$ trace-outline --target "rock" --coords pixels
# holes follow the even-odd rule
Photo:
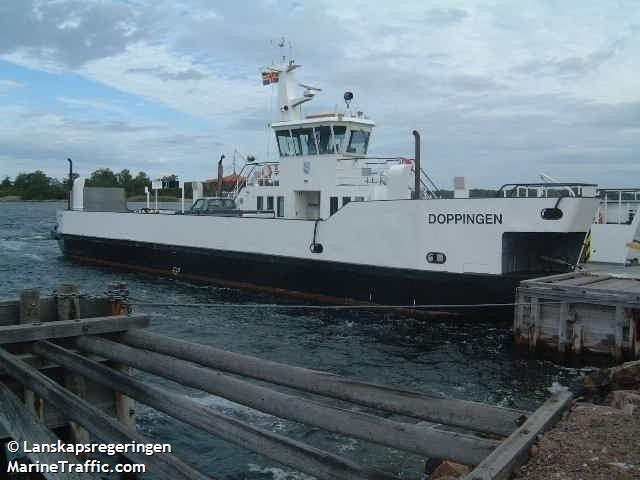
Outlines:
[[[445,460],[437,467],[429,477],[429,480],[444,480],[457,478],[470,472],[470,468],[468,466],[456,463],[451,461]]]
[[[614,408],[622,410],[627,414],[632,415],[636,409],[640,408],[640,391],[628,390],[616,390],[611,392],[610,392],[605,401],[607,405],[609,405]]]
[[[603,391],[626,390],[640,389],[640,360],[628,362],[608,369],[601,369],[591,373],[583,378],[583,386],[586,392],[593,395]]]
[[[539,447],[535,444],[531,446],[530,455],[532,457],[536,457],[539,453]]]

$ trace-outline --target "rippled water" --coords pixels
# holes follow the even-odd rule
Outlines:
[[[510,326],[481,316],[470,321],[429,321],[387,314],[347,311],[300,311],[283,308],[259,309],[249,305],[245,308],[167,308],[137,307],[135,311],[152,313],[152,329],[162,333],[264,358],[413,389],[436,391],[454,397],[525,409],[535,408],[547,396],[546,389],[554,380],[569,385],[579,372],[549,363],[516,358],[512,353]],[[102,295],[108,282],[116,280],[127,281],[132,297],[145,302],[159,301],[174,303],[275,303],[282,299],[218,287],[188,284],[174,279],[78,265],[62,258],[56,242],[48,236],[55,223],[55,212],[67,205],[56,203],[0,203],[0,297],[16,298],[24,287],[39,287],[43,295],[49,294],[58,283],[75,283],[87,294]],[[138,428],[146,435],[172,444],[175,454],[219,479],[301,479],[306,477],[270,460],[218,439],[144,406],[138,405]],[[249,409],[217,397],[185,389],[171,382],[148,375],[141,375],[146,379],[191,396],[213,409],[351,458],[363,464],[379,467],[407,478],[418,478],[422,459],[368,443],[324,432]]]

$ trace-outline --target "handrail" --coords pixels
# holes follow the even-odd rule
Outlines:
[[[516,192],[516,197],[522,197],[519,193],[521,188],[527,189],[527,198],[529,189],[537,189],[545,193],[546,198],[548,191],[558,190],[570,192],[568,196],[574,196],[583,197],[582,190],[585,187],[594,187],[594,197],[595,195],[595,189],[597,188],[597,184],[573,182],[538,182],[534,183],[510,183],[502,185],[496,192],[496,197],[507,197],[507,192]],[[566,194],[560,196],[567,196]]]

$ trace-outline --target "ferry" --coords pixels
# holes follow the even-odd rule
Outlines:
[[[579,261],[597,207],[596,185],[584,183],[512,183],[499,188],[495,197],[477,198],[471,195],[466,177],[455,177],[453,198],[445,198],[421,165],[420,134],[414,130],[415,149],[413,158],[372,156],[368,154],[375,123],[362,112],[350,109],[351,92],[344,93],[345,106],[338,111],[303,115],[302,106],[312,100],[322,89],[294,80],[300,65],[285,59],[280,65],[270,67],[263,75],[263,84],[278,84],[279,119],[271,124],[278,151],[278,161],[248,161],[242,170],[225,214],[192,214],[204,206],[197,183],[194,187],[194,210],[162,211],[157,209],[127,210],[123,192],[84,188],[82,179],[75,180],[69,209],[57,213],[56,236],[65,255],[76,261],[234,287],[252,289],[319,301],[403,306],[500,304],[513,302],[515,286],[522,279],[572,270]]]

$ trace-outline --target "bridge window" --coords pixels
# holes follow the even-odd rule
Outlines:
[[[260,196],[257,197],[256,210],[263,210],[264,201],[264,197]]]
[[[291,156],[295,155],[295,151],[293,141],[290,134],[290,130],[280,130],[276,132],[277,141],[281,157],[282,156]]]
[[[352,130],[349,144],[346,151],[349,153],[352,153],[362,155],[366,154],[370,133],[363,130]]]
[[[296,129],[292,130],[292,134],[295,151],[295,155],[313,155],[317,154],[317,150],[316,146],[315,139],[312,128],[304,128],[300,129]]]
[[[345,196],[343,197],[342,198],[342,205],[343,207],[348,204],[351,200],[351,197]]]
[[[346,134],[346,126],[334,126],[333,129],[334,137],[334,141],[336,153],[342,152],[342,147]]]
[[[331,139],[331,128],[328,126],[319,126],[315,128],[315,135],[319,154],[329,154],[334,153],[335,149]]]
[[[267,207],[266,209],[270,211],[274,210],[274,197],[272,196],[267,196]]]

